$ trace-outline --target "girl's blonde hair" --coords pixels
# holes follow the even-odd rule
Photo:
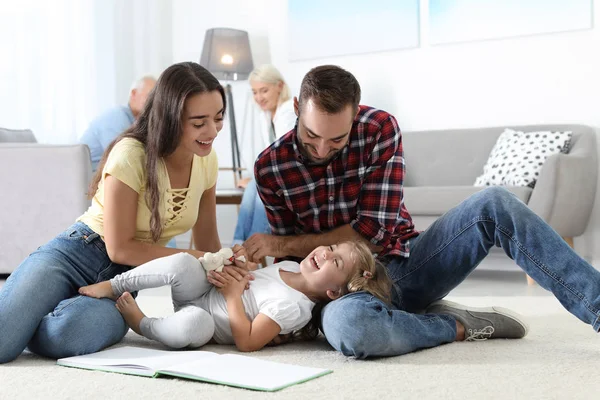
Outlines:
[[[346,286],[342,288],[342,296],[352,292],[365,291],[373,295],[387,304],[391,303],[391,294],[392,282],[384,265],[377,261],[366,243],[358,240],[352,241],[344,241],[337,244],[340,245],[345,243],[350,245],[353,249],[351,254],[354,261],[354,271],[349,276]],[[313,308],[312,317],[306,326],[292,333],[291,340],[310,340],[314,339],[318,336],[322,309],[328,302],[319,302]]]
[[[346,243],[354,247],[353,254],[355,262],[355,271],[350,277],[345,289],[341,294],[346,294],[351,292],[366,291],[388,304],[391,302],[391,291],[392,283],[387,273],[386,267],[376,260],[367,244],[362,241],[346,241],[338,244]]]
[[[255,82],[260,82],[270,84],[277,84],[280,82],[284,83],[282,89],[279,95],[278,106],[284,102],[290,99],[290,90],[282,75],[279,70],[270,64],[265,64],[256,68],[250,73],[249,78],[250,83]]]

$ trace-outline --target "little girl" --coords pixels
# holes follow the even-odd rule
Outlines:
[[[385,302],[389,301],[391,282],[384,268],[376,262],[367,245],[358,241],[318,247],[299,264],[292,261],[283,261],[251,273],[240,279],[226,272],[211,271],[207,274],[198,258],[182,253],[153,260],[106,281],[80,288],[80,294],[98,298],[106,297],[117,298],[117,307],[130,327],[139,334],[173,348],[200,347],[213,339],[218,344],[235,344],[240,351],[257,351],[280,335],[296,332],[311,322],[313,306],[318,303],[325,303],[338,298],[350,292],[367,291]],[[165,318],[149,318],[144,315],[128,292],[170,284],[175,313]]]

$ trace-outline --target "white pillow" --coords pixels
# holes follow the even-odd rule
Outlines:
[[[489,186],[493,185],[516,186],[533,186],[538,177],[544,163],[549,156],[563,152],[568,152],[572,131],[558,132],[545,131],[531,132],[516,131],[507,128],[499,137],[491,152],[483,169],[483,174],[476,179],[474,186]]]

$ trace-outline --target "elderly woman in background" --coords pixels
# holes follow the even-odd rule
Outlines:
[[[249,168],[250,176],[253,176],[253,164],[259,153],[277,139],[293,129],[297,119],[293,106],[293,99],[290,95],[290,90],[279,71],[272,65],[267,64],[256,68],[251,73],[249,78],[254,100],[261,110],[261,117],[258,131],[253,133],[253,140],[251,164]],[[254,233],[269,233],[270,231],[263,203],[258,195],[256,185],[252,177],[240,179],[238,186],[245,189],[234,234],[233,244],[241,244]]]

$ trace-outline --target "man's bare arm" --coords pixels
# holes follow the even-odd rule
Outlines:
[[[305,257],[318,246],[328,245],[332,245],[345,240],[361,240],[369,245],[374,252],[382,249],[373,245],[352,228],[349,223],[328,232],[317,234],[311,234],[292,236],[287,236],[283,237],[283,253],[290,256]]]
[[[276,257],[283,257],[292,256],[301,258],[305,257],[318,246],[331,245],[338,243],[345,240],[361,240],[369,245],[372,251],[376,252],[381,250],[381,247],[373,245],[364,238],[358,233],[348,224],[342,226],[325,233],[283,236],[279,236],[263,234],[256,234],[251,236],[243,245],[247,250],[248,254],[252,261],[260,259],[267,256]]]

